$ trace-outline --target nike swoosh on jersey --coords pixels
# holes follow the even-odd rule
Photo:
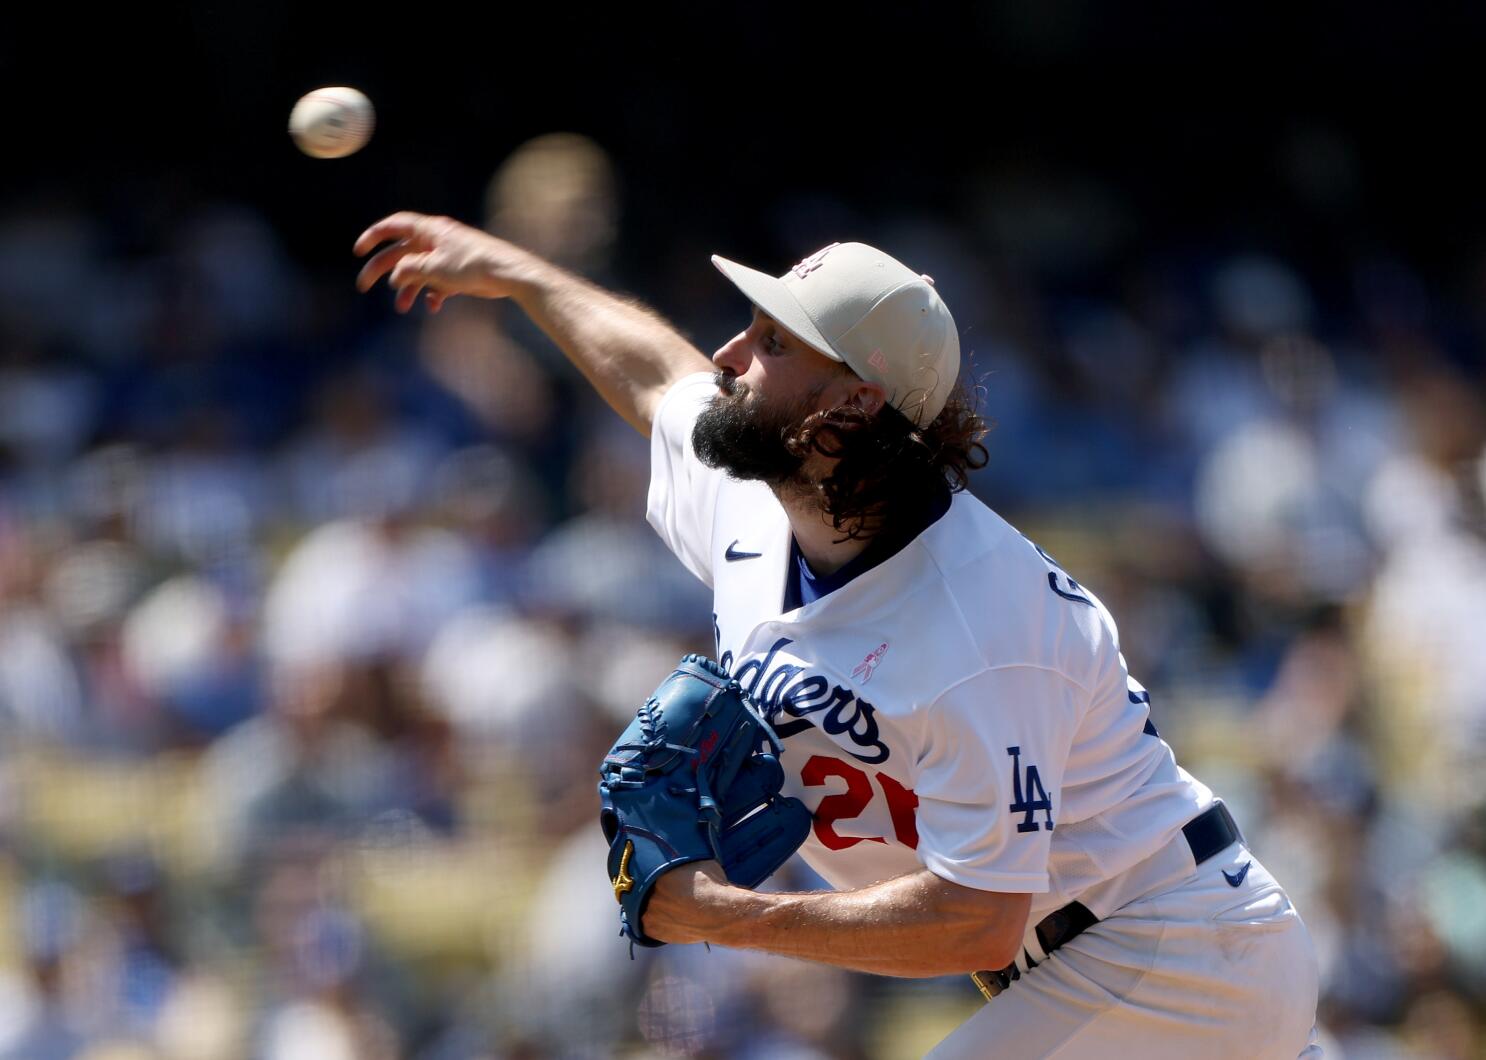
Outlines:
[[[1235,873],[1231,873],[1223,869],[1223,875],[1228,884],[1235,888],[1239,887],[1243,882],[1253,862],[1249,861]]]
[[[759,557],[763,553],[737,551],[735,546],[739,543],[737,539],[728,546],[724,554],[725,561],[732,562]]]

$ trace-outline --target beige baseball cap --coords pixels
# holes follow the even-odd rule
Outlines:
[[[711,262],[757,307],[806,344],[832,359],[847,364],[861,379],[882,384],[891,404],[923,428],[941,412],[957,379],[960,365],[959,333],[950,312],[934,288],[932,277],[918,274],[882,251],[861,243],[834,243],[811,255],[778,278],[714,255]]]

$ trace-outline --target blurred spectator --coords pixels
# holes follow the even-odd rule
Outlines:
[[[429,475],[440,454],[436,441],[415,425],[400,423],[388,411],[377,381],[368,373],[358,373],[326,383],[320,394],[312,426],[285,457],[287,484],[294,510],[314,522],[345,518],[379,519],[416,509],[423,501]]]
[[[447,531],[410,524],[406,520],[388,519],[376,524],[350,521],[327,523],[312,531],[289,553],[265,596],[262,633],[267,653],[275,665],[311,665],[386,656],[413,658],[428,644],[443,621],[481,596],[480,564],[469,542]]]
[[[587,137],[570,133],[553,133],[535,138],[517,148],[495,172],[486,191],[485,227],[493,233],[531,249],[545,259],[588,274],[604,266],[617,233],[617,182],[612,163],[603,149]]]
[[[80,956],[86,927],[85,901],[73,888],[59,881],[42,879],[27,889],[16,906],[25,965],[22,976],[12,978],[4,987],[8,998],[0,1012],[0,1055],[10,1060],[70,1060],[89,1040],[90,1028],[80,978],[87,973]]]

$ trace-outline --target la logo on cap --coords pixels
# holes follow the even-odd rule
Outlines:
[[[806,278],[810,273],[821,267],[826,256],[834,249],[842,245],[838,242],[831,244],[807,257],[793,267],[791,271],[802,279]]]

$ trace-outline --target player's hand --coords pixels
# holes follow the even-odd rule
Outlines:
[[[713,940],[718,936],[718,927],[728,915],[730,893],[736,890],[728,882],[720,864],[715,859],[683,865],[661,875],[654,885],[644,911],[644,930],[651,938],[670,943],[689,943]]]
[[[354,253],[361,256],[387,243],[365,263],[357,278],[358,290],[368,291],[385,275],[396,293],[396,311],[407,313],[423,293],[429,310],[437,312],[447,298],[460,294],[489,298],[514,296],[542,263],[534,255],[485,232],[446,217],[400,212],[378,221],[361,234],[355,244]]]

